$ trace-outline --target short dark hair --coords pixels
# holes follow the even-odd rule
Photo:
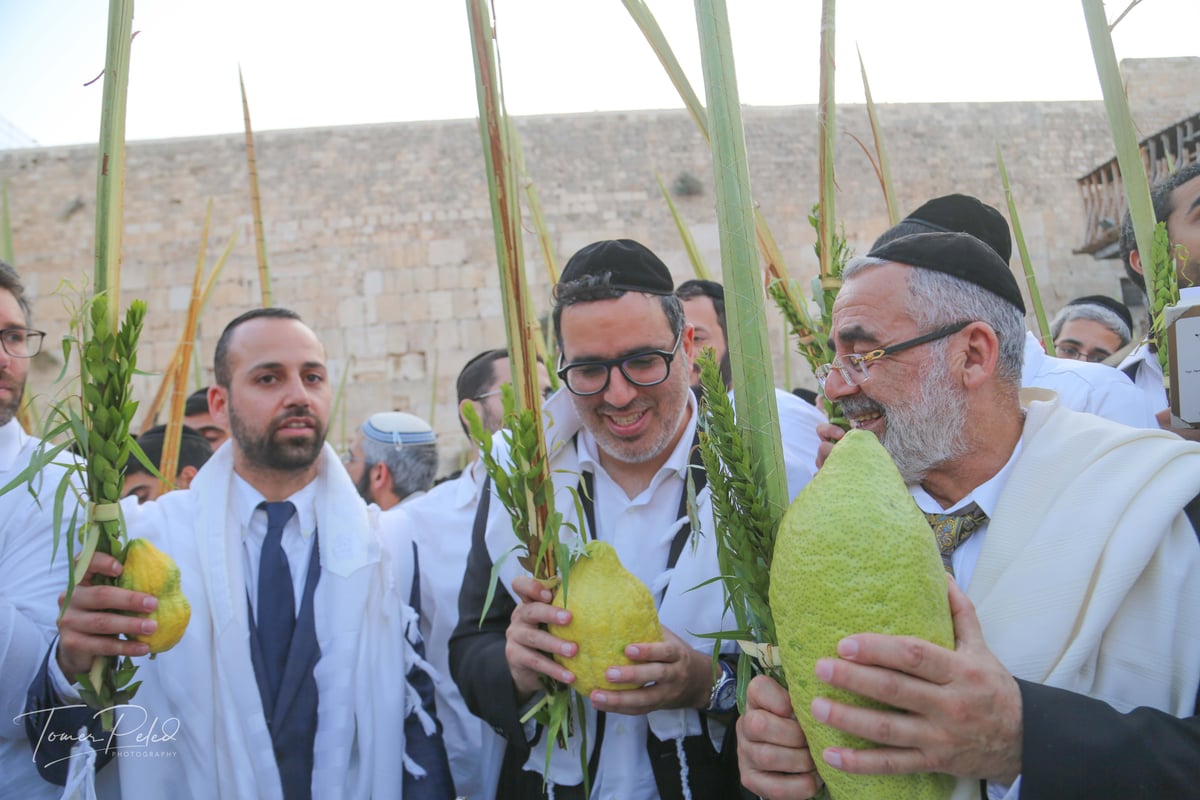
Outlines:
[[[457,397],[459,404],[464,400],[476,400],[489,389],[493,382],[495,375],[495,363],[500,360],[509,358],[509,354],[507,348],[497,348],[484,351],[471,358],[462,369],[457,377],[456,388]]]
[[[1200,177],[1200,160],[1175,171],[1151,188],[1151,197],[1156,223],[1166,221],[1174,211],[1174,190],[1195,178]],[[1130,259],[1131,253],[1138,248],[1130,211],[1126,210],[1122,223],[1119,240],[1122,259],[1127,277],[1145,292],[1146,284],[1144,275],[1133,269]]]
[[[690,279],[680,284],[677,288],[675,294],[682,302],[700,297],[706,297],[711,300],[726,347],[725,351],[718,365],[722,379],[727,387],[732,386],[732,368],[726,317],[725,294],[722,284],[714,281],[701,279]]]
[[[207,396],[209,387],[204,387],[197,390],[187,397],[184,408],[184,416],[187,417],[209,413],[209,409]]]
[[[811,405],[817,405],[818,395],[814,390],[803,387],[797,387],[792,389],[792,394]]]
[[[0,288],[9,291],[17,301],[25,317],[25,322],[27,326],[32,324],[32,310],[19,275],[13,267],[0,259]]]
[[[691,279],[681,283],[676,289],[675,294],[681,301],[694,299],[698,297],[707,297],[712,301],[723,336],[728,340],[725,304],[725,294],[723,285],[715,281],[700,279]]]
[[[627,294],[626,290],[615,287],[611,284],[611,274],[605,273],[600,275],[588,275],[578,280],[558,283],[554,290],[552,316],[558,348],[562,352],[563,342],[561,327],[561,317],[563,309],[574,304],[621,298]],[[673,294],[656,295],[668,322],[672,335],[676,336],[683,330],[686,320],[679,298]]]
[[[178,462],[178,470],[190,466],[198,469],[204,465],[212,455],[211,445],[203,436],[191,427],[184,425],[181,429],[181,441]],[[166,425],[156,425],[137,437],[137,442],[151,463],[157,465],[161,463],[166,433]],[[150,473],[136,457],[131,455],[126,461],[126,474]]]
[[[232,377],[228,363],[228,350],[233,334],[238,327],[249,321],[260,318],[302,320],[299,314],[289,309],[278,307],[254,308],[240,315],[227,324],[218,340],[214,356],[214,374],[217,384],[227,389],[230,387]]]

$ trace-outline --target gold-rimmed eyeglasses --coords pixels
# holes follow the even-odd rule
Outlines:
[[[815,377],[823,390],[830,373],[836,368],[846,384],[856,386],[869,379],[868,364],[908,349],[944,338],[960,331],[972,323],[969,319],[944,326],[926,334],[892,345],[861,354],[853,353],[835,357],[833,361],[819,366],[815,371]]]

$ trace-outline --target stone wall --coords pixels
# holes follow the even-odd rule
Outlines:
[[[502,344],[504,335],[487,192],[476,122],[459,120],[264,132],[256,136],[265,229],[276,302],[299,311],[326,343],[336,380],[348,369],[346,431],[374,410],[398,409],[434,417],[448,468],[467,447],[456,420],[454,382],[461,365],[477,351]],[[933,196],[959,190],[1006,208],[994,152],[1002,146],[1030,254],[1048,311],[1083,293],[1117,294],[1120,266],[1073,254],[1085,231],[1076,178],[1113,155],[1104,110],[1097,102],[881,105],[879,109],[902,213]],[[668,186],[683,172],[699,178],[701,194],[675,198],[712,270],[720,262],[709,154],[686,111],[649,111],[521,118],[516,122],[560,263],[579,247],[598,238],[635,237],[657,250],[680,280],[692,271],[655,180],[656,172]],[[148,371],[163,370],[179,336],[195,269],[206,205],[212,201],[212,223],[207,245],[210,266],[233,233],[238,237],[203,318],[199,342],[204,381],[210,380],[212,348],[225,321],[260,303],[242,135],[131,143],[128,149],[123,298],[142,297],[150,307],[140,366]],[[0,180],[7,182],[17,266],[32,289],[38,323],[57,342],[69,316],[55,290],[66,280],[80,287],[92,269],[96,149],[81,146],[0,152]],[[807,215],[817,196],[815,107],[745,109],[752,187],[793,275],[807,282],[817,270]],[[862,254],[889,223],[874,169],[854,139],[872,139],[864,106],[838,108],[838,219],[855,251]],[[548,273],[531,229],[525,236],[528,275],[541,312],[548,309]],[[1200,102],[1159,93],[1148,103],[1158,128],[1195,111]],[[52,354],[40,359],[30,389],[47,394],[59,367]],[[792,384],[813,384],[798,356],[789,356]],[[1170,59],[1172,74],[1195,73],[1199,59]],[[140,378],[138,395],[149,400],[159,378]],[[770,311],[779,353],[785,348],[776,313]],[[340,444],[343,427],[335,420],[332,439]]]

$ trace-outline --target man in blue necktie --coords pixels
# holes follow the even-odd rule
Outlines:
[[[91,585],[90,575],[116,576],[119,564],[98,554],[60,621],[60,639],[31,690],[30,707],[47,713],[26,717],[46,777],[64,779],[69,760],[54,764],[47,732],[61,729],[68,717],[60,710],[77,696],[71,682],[99,655],[135,656],[143,682],[129,710],[103,738],[106,757],[139,747],[141,758],[117,758],[121,781],[148,796],[284,798],[402,796],[443,799],[454,796],[436,722],[427,706],[429,682],[415,653],[416,616],[405,603],[411,585],[411,556],[380,539],[375,521],[325,439],[332,396],[323,346],[293,311],[268,307],[243,314],[228,325],[217,343],[209,405],[215,421],[231,430],[233,447],[221,448],[196,476],[187,492],[173,492],[143,506],[125,505],[131,537],[146,537],[178,561],[193,617],[180,644],[149,662],[146,645],[116,637],[152,631],[155,622],[136,615],[155,608],[154,597],[109,586]]]

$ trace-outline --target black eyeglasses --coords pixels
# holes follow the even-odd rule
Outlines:
[[[39,353],[45,333],[37,330],[26,328],[9,328],[0,330],[0,346],[8,355],[19,358],[31,358]]]
[[[612,367],[617,367],[627,382],[640,387],[649,387],[663,383],[670,375],[670,365],[680,345],[682,334],[681,329],[670,351],[658,350],[648,350],[612,359],[577,362],[563,365],[561,354],[557,374],[569,391],[578,396],[591,396],[603,392],[609,385]]]
[[[944,338],[960,331],[973,322],[968,320],[948,325],[912,339],[862,354],[853,353],[835,357],[833,361],[817,367],[815,375],[822,389],[831,372],[836,368],[847,385],[856,386],[869,379],[868,364],[911,348]]]

